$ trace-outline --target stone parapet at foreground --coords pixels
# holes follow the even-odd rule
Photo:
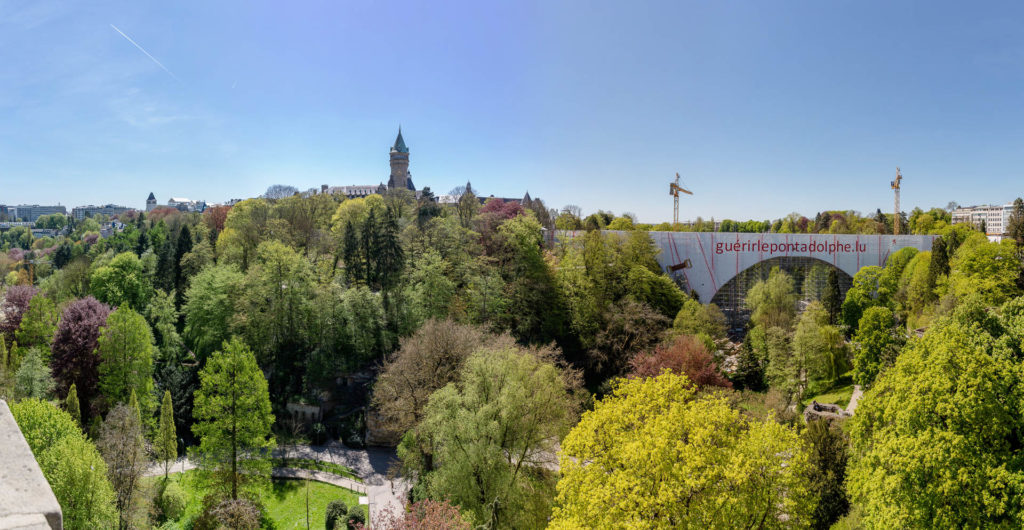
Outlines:
[[[62,530],[62,515],[61,508],[5,401],[0,400],[0,530],[34,530]]]

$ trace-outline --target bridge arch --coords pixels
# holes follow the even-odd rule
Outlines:
[[[661,250],[658,259],[663,268],[704,303],[709,303],[720,289],[736,276],[758,263],[778,258],[812,258],[831,265],[851,277],[862,267],[870,265],[884,266],[889,255],[902,248],[912,247],[922,251],[931,249],[935,235],[800,234],[683,232],[650,232],[650,236]]]
[[[836,269],[841,300],[852,284],[852,276],[834,265],[818,258],[802,256],[790,256],[788,257],[774,257],[755,263],[734,276],[718,289],[709,301],[719,307],[726,316],[730,329],[740,329],[749,319],[749,312],[745,306],[746,295],[752,286],[759,281],[767,279],[772,269],[777,268],[784,271],[793,278],[795,291],[802,304],[822,299],[830,270]]]
[[[778,258],[802,257],[811,258],[830,264],[852,278],[861,267],[871,265],[884,266],[889,255],[902,248],[912,247],[922,251],[930,250],[936,235],[810,234],[687,232],[663,232],[653,231],[648,234],[661,250],[657,258],[661,267],[681,285],[704,303],[711,302],[720,289],[736,276],[758,263]],[[552,235],[555,240],[574,238],[583,232],[557,231]]]

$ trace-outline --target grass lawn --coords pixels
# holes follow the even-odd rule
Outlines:
[[[273,480],[273,493],[265,497],[266,507],[278,530],[306,528],[306,482],[301,480]],[[346,489],[318,482],[309,481],[309,520],[311,529],[323,529],[326,506],[330,501],[340,498],[350,507],[358,504],[359,494]],[[365,516],[367,506],[363,506]]]
[[[813,401],[824,404],[835,404],[844,408],[848,405],[854,389],[854,385],[852,379],[852,370],[841,376],[831,388],[815,396],[804,399],[801,403],[801,411]]]
[[[306,482],[301,480],[273,479],[272,490],[264,495],[264,504],[270,519],[274,522],[273,528],[278,530],[306,528]],[[348,506],[357,505],[359,494],[346,489],[314,481],[309,481],[309,513],[310,529],[323,529],[326,506],[330,501],[341,498]],[[188,501],[185,513],[179,521],[165,523],[161,528],[167,530],[184,528],[183,522],[193,520],[201,512],[202,492],[199,488],[194,470],[183,473],[170,474],[170,480],[178,483],[185,492]],[[368,508],[363,505],[364,515]]]
[[[847,407],[853,392],[854,388],[853,384],[842,386],[836,386],[823,393],[805,400],[801,403],[804,408],[813,401],[825,404],[836,404],[843,408]]]

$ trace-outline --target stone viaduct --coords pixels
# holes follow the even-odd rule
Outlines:
[[[724,285],[743,271],[760,262],[775,258],[792,257],[812,258],[831,265],[852,277],[862,267],[870,265],[884,266],[889,255],[905,247],[912,247],[922,251],[931,249],[935,235],[792,234],[764,233],[673,232],[651,231],[650,236],[661,250],[658,260],[663,269],[672,276],[681,275],[690,289],[696,292],[701,302],[708,303]],[[578,231],[556,231],[555,240],[571,239],[583,233]],[[605,231],[622,234],[626,232]]]

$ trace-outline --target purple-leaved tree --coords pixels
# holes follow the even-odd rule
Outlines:
[[[91,415],[93,402],[97,392],[99,356],[95,352],[101,327],[105,324],[111,308],[90,296],[70,303],[62,314],[51,349],[52,353],[51,364],[53,376],[57,384],[58,395],[65,396],[72,383],[76,385],[81,408],[83,426],[87,421],[87,417]]]

